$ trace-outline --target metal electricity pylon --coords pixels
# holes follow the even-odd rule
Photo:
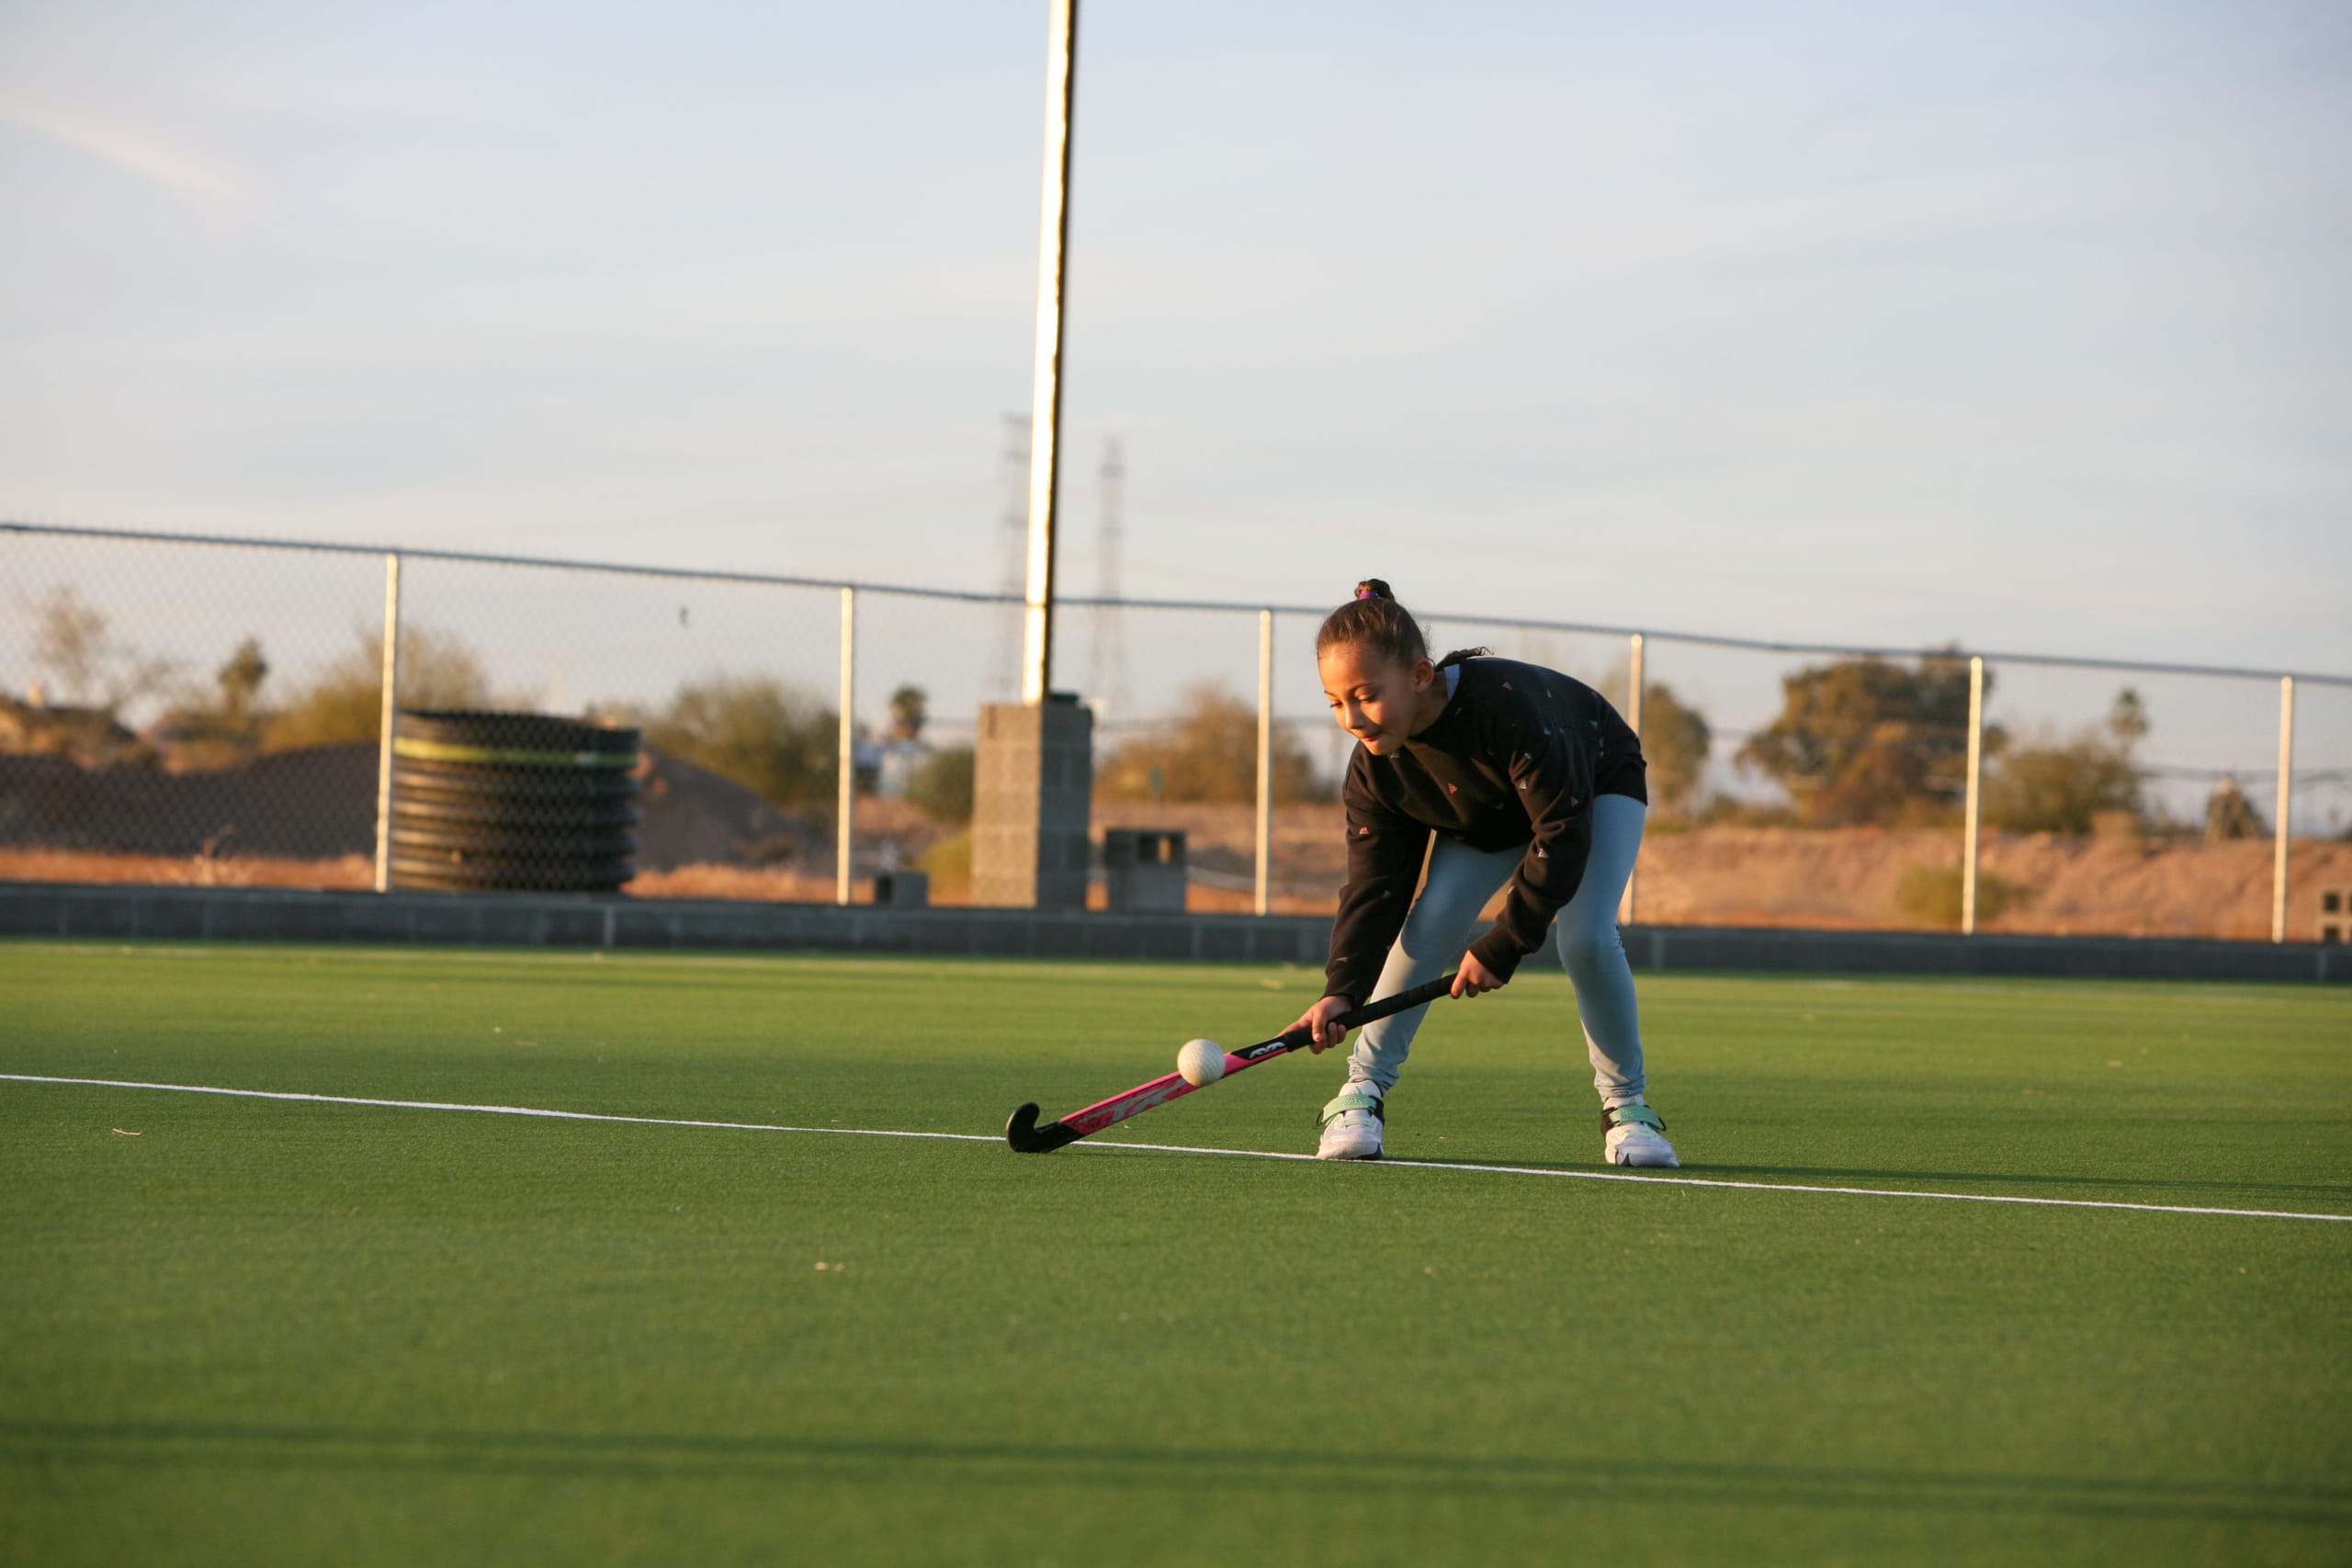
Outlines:
[[[1116,436],[1105,440],[1100,474],[1096,598],[1106,601],[1120,598],[1125,467],[1122,444]],[[1124,715],[1126,706],[1128,676],[1122,621],[1118,611],[1100,604],[1093,609],[1088,694],[1104,714]]]

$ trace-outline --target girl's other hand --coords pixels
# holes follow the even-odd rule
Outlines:
[[[1319,1054],[1329,1047],[1344,1042],[1347,1032],[1332,1021],[1354,1006],[1351,998],[1338,996],[1326,996],[1312,1006],[1283,1032],[1304,1030],[1309,1034],[1311,1053]]]
[[[1451,995],[1455,998],[1473,997],[1500,988],[1507,983],[1507,978],[1498,976],[1473,953],[1465,953],[1459,965]]]

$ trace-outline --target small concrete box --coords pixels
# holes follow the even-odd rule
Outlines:
[[[1187,837],[1182,831],[1106,828],[1103,841],[1107,909],[1116,912],[1141,913],[1182,912],[1185,908],[1188,870]]]
[[[877,906],[900,908],[927,907],[929,902],[929,877],[927,873],[902,870],[879,873],[874,878],[874,903]]]
[[[2352,943],[2352,886],[2324,887],[2318,891],[2314,939],[2322,943],[2337,944]]]

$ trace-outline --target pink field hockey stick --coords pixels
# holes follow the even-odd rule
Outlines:
[[[1036,1102],[1024,1103],[1012,1113],[1006,1126],[1006,1140],[1014,1152],[1047,1153],[1194,1091],[1195,1087],[1171,1072],[1041,1126],[1036,1122],[1041,1109]],[[1334,1021],[1347,1031],[1449,996],[1455,976],[1450,974],[1413,988],[1342,1013]],[[1302,1028],[1227,1054],[1225,1077],[1312,1043],[1309,1035]]]

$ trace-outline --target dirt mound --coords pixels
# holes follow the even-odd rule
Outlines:
[[[641,818],[636,863],[641,872],[667,871],[684,866],[713,864],[752,868],[782,866],[804,862],[821,837],[804,819],[781,812],[749,789],[707,769],[650,747],[645,749],[639,767]]]
[[[1685,832],[1653,832],[1645,842],[1637,875],[1637,919],[1643,922],[1897,930],[1916,925],[1897,899],[1905,876],[1916,868],[1956,870],[1962,852],[1957,832],[1881,829],[1807,829],[1721,827]],[[2270,932],[2272,844],[2267,840],[2209,844],[2198,839],[2072,837],[1986,833],[1980,870],[2017,890],[2011,908],[1983,929],[2057,934],[2187,935],[2265,940]],[[1193,863],[1218,892],[1243,886],[1253,865],[1254,818],[1248,807],[1096,803],[1095,824],[1184,829]],[[1345,872],[1341,820],[1336,807],[1279,807],[1273,826],[1275,893],[1284,906],[1330,908]],[[2292,847],[2289,932],[2296,941],[2314,938],[2318,888],[2352,886],[2352,842],[2298,840]]]
[[[377,750],[364,744],[277,753],[233,769],[175,773],[142,764],[85,769],[65,756],[0,755],[0,878],[365,886],[372,873]],[[1958,867],[1959,834],[1934,830],[1717,828],[1649,835],[1640,863],[1636,917],[1643,922],[1873,929],[1916,925],[1898,900],[1906,873]],[[1986,834],[1981,869],[2016,892],[2009,908],[1984,928],[2013,931],[2267,938],[2273,852],[2269,842]],[[741,785],[677,757],[646,751],[636,895],[830,901],[834,890],[831,832],[775,808]],[[1180,829],[1189,836],[1194,908],[1248,908],[1254,865],[1254,815],[1248,806],[1097,802],[1092,826]],[[1344,876],[1344,840],[1336,806],[1278,807],[1273,823],[1274,908],[1285,912],[1328,912]],[[911,865],[949,831],[900,801],[861,799],[857,806],[858,897],[882,865]],[[2352,886],[2352,842],[2300,840],[2294,846],[2289,935],[2312,940],[2319,888]],[[933,886],[941,902],[969,894],[948,878]]]
[[[373,852],[378,757],[374,745],[355,744],[274,753],[227,770],[177,773],[132,762],[89,769],[59,755],[0,755],[0,846],[154,856],[250,856],[293,859],[325,859]]]
[[[271,753],[232,768],[175,773],[139,763],[87,768],[59,755],[0,755],[0,848],[118,856],[327,860],[374,853],[379,749],[356,743]],[[706,863],[771,867],[805,857],[814,836],[804,822],[778,811],[738,784],[675,757],[648,748],[638,769],[642,787],[638,863],[648,871]]]

